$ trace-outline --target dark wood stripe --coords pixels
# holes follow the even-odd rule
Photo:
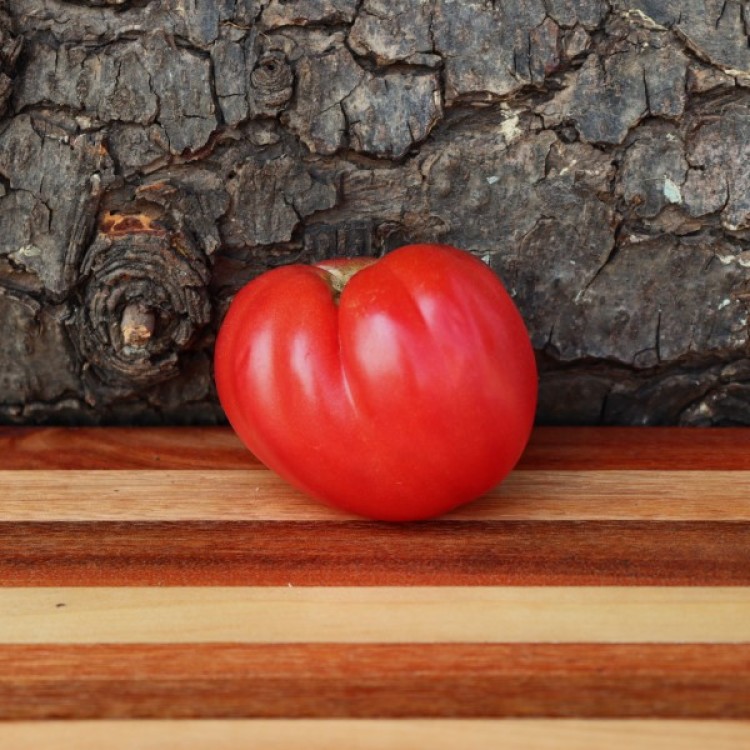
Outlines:
[[[535,429],[528,447],[517,468],[526,470],[543,469],[578,470],[636,469],[647,470],[740,470],[750,468],[750,431],[745,428],[677,428],[609,427],[605,428],[569,427],[544,427]]]
[[[0,580],[5,586],[230,585],[304,585],[327,586],[414,585],[750,585],[750,522],[510,522],[431,522],[403,525],[354,522],[94,523],[0,523]]]
[[[229,469],[258,468],[259,462],[246,449],[230,429],[226,427],[181,428],[177,427],[123,428],[36,428],[0,427],[0,469],[212,469]]]
[[[191,644],[166,646],[0,646],[0,719],[87,718],[330,717],[635,717],[750,718],[750,645],[555,645],[525,644],[273,645]]]
[[[32,428],[0,427],[0,469],[239,469],[259,466],[258,462],[227,427],[176,428]],[[529,445],[518,466],[520,470],[692,469],[750,469],[750,431],[743,428],[688,429],[682,428],[628,428],[540,427],[534,431]]]

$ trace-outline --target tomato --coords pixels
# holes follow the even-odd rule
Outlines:
[[[215,375],[219,399],[232,426],[252,453],[292,485],[323,502],[369,518],[394,521],[423,519],[439,515],[490,490],[508,474],[525,448],[532,427],[537,397],[537,373],[533,351],[521,316],[498,278],[485,264],[468,253],[448,246],[423,244],[402,247],[379,259],[334,260],[310,266],[296,264],[271,270],[254,279],[237,294],[220,329],[215,352]]]

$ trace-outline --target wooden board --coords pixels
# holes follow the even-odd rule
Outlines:
[[[743,748],[750,746],[750,430],[538,428],[521,463],[505,483],[475,503],[433,522],[396,525],[368,522],[313,503],[273,476],[225,429],[5,429],[0,434],[0,747],[217,748],[247,746],[290,748],[385,748],[491,746],[530,748],[646,747]]]

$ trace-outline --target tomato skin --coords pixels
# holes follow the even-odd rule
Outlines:
[[[398,249],[354,273],[336,300],[328,271],[319,266],[292,265],[275,269],[254,279],[237,294],[220,329],[215,352],[215,376],[220,401],[231,424],[251,452],[294,486],[326,503],[369,518],[394,521],[428,519],[474,499],[498,484],[514,466],[528,442],[536,408],[538,381],[534,355],[523,320],[507,292],[492,271],[468,253],[445,245],[412,245]],[[346,269],[346,261],[327,265]]]

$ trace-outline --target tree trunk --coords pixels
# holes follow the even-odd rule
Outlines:
[[[272,266],[340,255],[381,254],[407,242],[438,241],[466,248],[485,260],[504,280],[526,319],[541,368],[540,423],[717,424],[750,423],[748,332],[750,277],[750,5],[736,0],[509,0],[0,0],[0,421],[7,423],[206,423],[222,420],[211,378],[211,353],[216,330],[231,297],[243,283]]]

